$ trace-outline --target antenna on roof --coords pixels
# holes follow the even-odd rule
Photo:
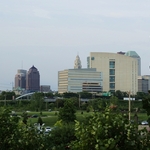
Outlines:
[[[23,62],[22,60],[21,68],[23,69]]]

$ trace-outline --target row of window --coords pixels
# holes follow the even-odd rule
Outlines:
[[[109,77],[109,83],[110,81],[109,86],[110,90],[114,90],[115,88],[115,61],[110,61],[109,64],[109,70],[110,68],[109,73],[110,76]]]

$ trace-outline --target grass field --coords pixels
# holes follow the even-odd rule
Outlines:
[[[28,112],[28,116],[37,115],[37,116],[41,116],[42,119],[45,124],[45,126],[49,126],[53,127],[56,122],[57,122],[58,118],[58,113],[60,112],[54,111],[49,112],[47,111],[43,111],[42,114],[39,112]],[[81,112],[82,111],[77,111],[76,114],[77,120],[81,121],[85,119],[84,118],[92,114],[94,112],[89,112],[83,111],[83,115]],[[146,113],[137,113],[138,117],[139,122],[140,121],[147,120],[147,118],[148,118]],[[29,117],[28,122],[29,123],[33,124],[36,123],[37,123],[38,119],[38,117],[36,118]],[[131,120],[134,120],[134,117],[135,113],[131,113]],[[22,115],[22,112],[15,112],[19,115]]]

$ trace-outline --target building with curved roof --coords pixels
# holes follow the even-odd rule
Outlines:
[[[138,63],[138,76],[141,76],[141,59],[139,55],[134,51],[129,51],[124,54],[127,56],[129,56],[134,58],[137,59]]]
[[[27,74],[26,83],[26,90],[31,92],[40,91],[40,75],[38,69],[33,65],[29,70]]]
[[[88,67],[91,68],[96,68],[98,72],[99,71],[102,72],[103,76],[103,91],[109,91],[114,92],[118,90],[123,91],[123,92],[130,91],[135,95],[138,90],[138,60],[133,57],[132,57],[125,55],[121,55],[117,53],[101,52],[91,52],[90,55],[87,60],[88,60]]]

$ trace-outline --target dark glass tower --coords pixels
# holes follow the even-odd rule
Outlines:
[[[29,70],[27,74],[26,83],[26,90],[30,92],[35,92],[40,90],[40,76],[39,72],[36,67],[32,66]]]

